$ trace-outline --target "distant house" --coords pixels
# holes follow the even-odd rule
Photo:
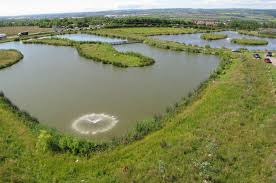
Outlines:
[[[21,32],[17,34],[19,35],[17,36],[24,36],[29,35],[29,32]]]
[[[218,22],[211,20],[196,20],[192,22],[197,25],[210,26],[214,26],[218,24]]]
[[[0,34],[0,40],[5,39],[7,37],[6,34]]]
[[[64,26],[52,26],[53,31],[57,33],[65,32],[63,31],[66,30],[66,27]]]

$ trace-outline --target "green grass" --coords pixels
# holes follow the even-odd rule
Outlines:
[[[247,39],[244,38],[240,39],[232,39],[231,42],[235,44],[246,45],[267,45],[269,42],[265,40],[253,39]]]
[[[12,65],[20,61],[23,57],[22,53],[18,52],[20,51],[14,50],[0,50],[0,69],[11,66]]]
[[[64,39],[52,38],[46,38],[42,39],[34,39],[24,40],[23,43],[26,44],[44,44],[48,45],[61,46],[74,46],[75,44],[75,42],[68,39]]]
[[[100,35],[100,36],[115,37],[132,40],[138,41],[142,42],[145,38],[146,36],[161,35],[168,35],[185,34],[189,34],[201,32],[208,32],[205,30],[203,30],[191,28],[174,28],[156,27],[141,27],[137,28],[119,28],[101,29],[93,31],[83,31],[84,33]]]
[[[202,34],[201,37],[201,39],[208,40],[217,40],[224,39],[228,37],[226,34]]]
[[[123,67],[139,67],[143,66],[152,65],[154,62],[154,60],[137,53],[131,52],[127,52],[125,53],[119,52],[113,48],[110,44],[97,43],[95,44],[80,44],[77,48],[81,56],[83,56],[86,58],[93,59],[93,60],[102,62],[105,64],[112,64],[116,66]]]
[[[104,64],[111,64],[118,67],[141,67],[150,65],[154,64],[154,60],[150,58],[137,53],[132,52],[128,52],[124,53],[123,52],[119,52],[112,47],[112,45],[106,43],[84,42],[78,42],[67,39],[45,38],[47,39],[35,39],[23,41],[23,43],[28,44],[43,44],[59,46],[69,46],[76,47],[80,55],[88,59],[92,59],[92,60],[101,62]]]
[[[241,34],[260,37],[271,38],[276,38],[276,34],[274,33],[265,32],[259,31],[252,31],[240,30],[242,31],[237,31]]]
[[[27,125],[29,119],[16,114],[6,102],[0,96],[0,147],[0,179],[4,182],[127,182],[135,181],[140,182],[203,182],[204,180],[214,182],[273,182],[273,169],[275,157],[273,150],[275,146],[275,132],[276,108],[275,104],[276,96],[271,93],[276,88],[276,70],[272,66],[246,58],[242,61],[238,59],[219,79],[213,81],[201,92],[196,101],[187,107],[180,105],[175,114],[167,118],[162,129],[149,135],[145,138],[129,145],[121,145],[112,150],[93,154],[87,157],[75,156],[68,153],[63,154],[51,152],[42,152],[37,149],[37,136]]]
[[[54,30],[51,28],[41,28],[37,26],[11,26],[7,27],[0,27],[0,33],[3,33],[9,36],[17,35],[18,33],[23,32],[29,32],[31,34],[45,32],[51,32]]]
[[[180,101],[175,108],[162,118],[156,117],[158,124],[148,121],[139,124],[135,129],[131,138],[123,138],[120,143],[112,143],[106,147],[86,141],[82,142],[62,135],[58,138],[51,136],[56,133],[42,126],[34,119],[30,117],[25,113],[20,111],[0,94],[0,182],[150,182],[271,182],[275,182],[275,150],[276,128],[275,124],[276,118],[276,69],[272,65],[263,63],[252,58],[252,53],[247,52],[241,53],[233,53],[229,50],[223,49],[202,48],[183,44],[143,37],[143,42],[156,47],[173,50],[220,55],[221,59],[220,67],[190,98]],[[92,148],[96,151],[82,154],[77,151]],[[57,144],[64,147],[63,151],[56,151]]]

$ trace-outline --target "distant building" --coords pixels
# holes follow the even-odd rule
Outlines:
[[[66,27],[64,26],[53,26],[52,28],[54,32],[59,33],[60,33],[66,30]]]
[[[193,23],[197,25],[210,26],[216,26],[219,22],[211,20],[194,20]]]
[[[6,34],[0,34],[0,40],[5,39],[7,37]]]

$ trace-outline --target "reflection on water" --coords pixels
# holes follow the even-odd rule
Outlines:
[[[61,35],[55,36],[59,38],[64,38],[76,41],[93,41],[97,42],[114,43],[119,43],[128,41],[126,40],[115,38],[104,37],[95,35],[87,34],[64,34],[66,35]]]

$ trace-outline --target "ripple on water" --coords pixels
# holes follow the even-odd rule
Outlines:
[[[82,116],[76,120],[72,123],[72,128],[79,133],[85,135],[94,135],[100,133],[106,132],[113,128],[117,123],[118,121],[116,117],[106,114],[102,113],[102,114],[91,113],[93,114],[89,114]]]

